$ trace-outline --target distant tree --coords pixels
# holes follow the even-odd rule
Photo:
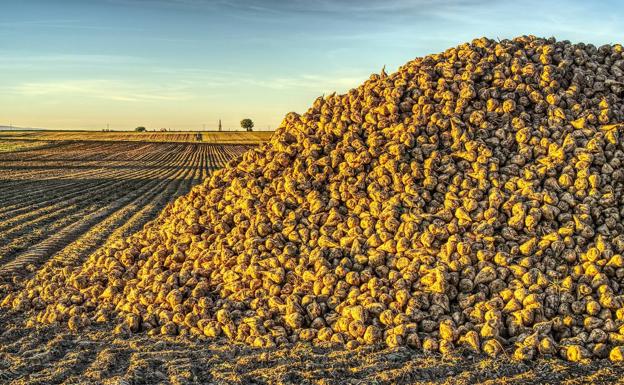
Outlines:
[[[142,126],[138,126],[140,127],[136,127],[135,130],[137,132],[145,132],[146,130],[146,128]]]
[[[248,118],[241,120],[240,125],[241,123],[241,127],[247,131],[252,131],[252,129],[254,126],[254,124],[252,120]]]

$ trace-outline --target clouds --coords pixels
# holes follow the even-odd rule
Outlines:
[[[316,91],[320,93],[329,93],[338,90],[344,91],[357,85],[367,78],[363,73],[359,77],[355,74],[332,75],[328,76],[308,74],[304,74],[300,76],[290,77],[277,77],[266,80],[260,80],[252,78],[244,79],[249,84],[263,88],[276,90],[291,89],[303,89]]]
[[[466,6],[481,3],[488,2],[488,0],[390,0],[383,1],[373,0],[271,0],[267,1],[230,0],[226,1],[222,1],[222,4],[234,7],[279,12],[305,12],[328,13],[369,14],[378,15],[382,13],[413,11],[425,11],[437,9],[443,9],[449,6]]]
[[[156,85],[152,82],[142,82],[118,79],[75,79],[32,81],[23,82],[5,88],[5,92],[19,96],[56,99],[68,98],[79,99],[84,98],[99,99],[117,102],[144,103],[189,101],[204,93],[226,96],[236,94],[242,90],[249,92],[269,93],[279,91],[291,91],[317,94],[330,93],[337,90],[343,92],[366,80],[366,74],[336,74],[329,76],[318,74],[305,74],[298,76],[280,76],[260,78],[247,73],[225,72],[207,72],[199,70],[181,70],[170,76],[167,85]],[[154,69],[154,73],[166,74],[174,71]]]
[[[19,95],[34,97],[61,98],[65,97],[78,98],[93,98],[121,102],[151,102],[158,101],[162,102],[187,100],[191,97],[179,87],[157,87],[157,86],[106,79],[90,79],[86,80],[66,80],[31,82],[25,82],[9,88],[8,91]]]
[[[289,76],[279,75],[258,76],[248,72],[227,71],[219,70],[206,70],[199,68],[153,68],[153,73],[166,77],[177,77],[177,83],[190,88],[196,88],[210,91],[219,90],[230,90],[255,88],[268,91],[291,90],[297,90],[314,91],[319,94],[341,90],[345,91],[364,81],[370,74],[366,71],[357,71],[359,70],[319,73],[307,73]]]
[[[377,14],[385,12],[399,12],[419,10],[421,11],[441,9],[451,6],[471,6],[490,2],[494,0],[387,0],[383,1],[373,0],[108,0],[110,3],[146,7],[172,7],[192,9],[214,10],[227,8],[257,12],[276,13],[282,14],[289,13],[361,13]]]
[[[140,64],[143,60],[139,57],[133,56],[117,55],[95,54],[17,54],[6,51],[0,51],[0,56],[2,59],[0,62],[0,69],[48,69],[46,70],[54,69],[75,67],[86,68],[84,67],[119,66],[123,66]]]
[[[112,27],[108,25],[102,24],[85,23],[84,20],[78,19],[23,19],[21,20],[8,20],[0,21],[0,27],[7,30],[22,30],[27,29],[32,31],[35,30],[53,30],[57,29],[78,30],[89,30],[106,32],[107,31],[139,31],[140,29],[132,26],[120,27]]]
[[[80,22],[76,19],[22,19],[20,20],[8,20],[0,21],[0,27],[4,28],[25,27],[52,27],[65,26]]]

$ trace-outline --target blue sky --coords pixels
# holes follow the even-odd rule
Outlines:
[[[102,129],[108,123],[111,128],[130,129],[140,124],[150,128],[213,129],[221,117],[225,128],[236,129],[241,118],[252,117],[258,129],[275,128],[288,111],[303,112],[317,96],[335,91],[345,92],[385,66],[389,72],[412,58],[437,52],[480,36],[507,38],[527,34],[599,44],[624,42],[624,4],[615,1],[371,0],[256,0],[0,0],[0,125],[78,129]]]

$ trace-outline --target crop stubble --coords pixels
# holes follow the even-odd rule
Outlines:
[[[80,250],[72,252],[72,261],[78,261],[103,242],[114,232],[126,234],[138,228],[150,219],[171,199],[184,193],[208,175],[210,171],[247,149],[248,145],[233,145],[223,146],[206,144],[110,142],[64,142],[54,146],[37,147],[29,151],[0,153],[0,276],[10,276],[23,271],[28,264],[36,265],[57,257],[67,260],[59,251]]]

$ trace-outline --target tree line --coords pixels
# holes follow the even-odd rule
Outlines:
[[[249,132],[253,131],[254,123],[252,119],[246,118],[240,121],[241,128],[242,128],[248,132]],[[142,126],[139,126],[134,129],[135,132],[145,132],[147,131],[146,127]]]

